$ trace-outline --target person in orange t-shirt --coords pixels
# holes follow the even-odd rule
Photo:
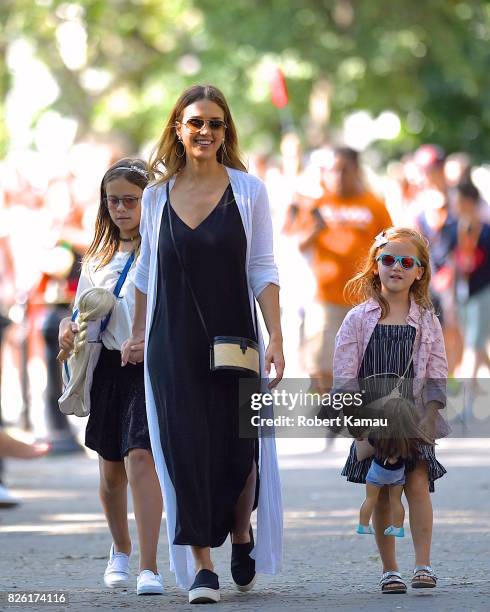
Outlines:
[[[316,302],[307,309],[305,316],[303,350],[305,366],[318,391],[325,392],[331,388],[335,336],[350,306],[344,301],[343,292],[346,282],[356,274],[376,235],[393,224],[383,202],[364,188],[358,152],[346,147],[338,147],[332,153],[331,162],[322,169],[323,196],[312,201],[308,210],[302,213],[307,219],[308,230],[303,230],[303,237],[298,246],[308,258],[317,283]]]

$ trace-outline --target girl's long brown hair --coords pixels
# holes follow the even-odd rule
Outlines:
[[[186,165],[186,156],[179,157],[177,153],[178,139],[176,131],[176,125],[182,118],[185,108],[197,101],[207,99],[217,104],[223,110],[226,127],[224,139],[225,147],[221,146],[216,153],[217,161],[228,167],[247,172],[246,167],[241,158],[239,150],[237,133],[229,107],[223,94],[219,89],[211,85],[194,85],[183,92],[171,112],[166,125],[158,142],[150,156],[149,171],[155,178],[155,184],[159,184],[167,181],[180,171]]]
[[[111,219],[106,201],[106,186],[110,181],[118,178],[122,178],[144,190],[148,183],[148,175],[146,163],[142,160],[137,158],[123,158],[111,166],[107,171],[102,179],[100,189],[100,201],[96,221],[94,238],[83,259],[83,264],[85,264],[91,259],[97,259],[97,268],[103,267],[112,259],[119,247],[119,229]]]
[[[374,273],[377,266],[376,258],[379,253],[386,245],[379,247],[374,243],[371,248],[361,271],[353,278],[346,283],[344,290],[344,299],[353,304],[358,304],[372,298],[378,302],[382,309],[381,318],[387,317],[389,310],[389,304],[382,294],[379,275]],[[432,312],[434,310],[429,293],[429,288],[431,276],[431,270],[429,256],[428,241],[418,231],[407,228],[391,227],[383,232],[389,242],[399,240],[408,240],[416,247],[418,256],[424,269],[421,280],[415,280],[410,289],[410,294],[419,307]]]

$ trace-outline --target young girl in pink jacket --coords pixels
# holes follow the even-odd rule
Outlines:
[[[421,234],[413,230],[392,227],[377,236],[362,270],[345,287],[345,296],[358,305],[348,312],[337,335],[334,359],[334,386],[336,390],[358,388],[359,382],[365,393],[365,403],[387,396],[397,385],[401,396],[414,403],[420,418],[420,425],[434,439],[447,435],[448,429],[440,413],[446,402],[447,363],[441,326],[433,311],[429,295],[430,271],[428,244]],[[406,481],[404,488],[410,511],[410,526],[415,552],[415,567],[411,582],[412,588],[434,588],[437,580],[430,561],[430,553],[433,519],[432,506],[429,492],[434,492],[434,481],[445,474],[447,470],[436,460],[434,444],[418,442],[416,453],[405,462]],[[383,533],[392,522],[388,487],[382,487],[373,515],[373,524],[376,541],[383,564],[381,587],[382,593],[406,593],[407,587],[399,572],[395,552],[395,538]],[[350,482],[365,483],[373,457],[358,461],[354,442],[342,473]],[[399,385],[401,375],[404,379]]]

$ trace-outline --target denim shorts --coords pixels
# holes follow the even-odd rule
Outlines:
[[[366,483],[368,483],[378,487],[382,487],[386,485],[392,486],[397,485],[405,485],[405,467],[402,467],[396,470],[389,470],[381,466],[373,460],[366,476]]]

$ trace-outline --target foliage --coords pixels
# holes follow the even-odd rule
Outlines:
[[[0,7],[0,50],[5,54],[10,43],[21,37],[29,40],[58,83],[61,93],[50,107],[79,121],[79,138],[90,132],[127,134],[135,148],[156,139],[175,98],[183,88],[194,82],[210,82],[222,87],[230,102],[245,146],[265,149],[277,143],[281,129],[281,114],[271,105],[267,79],[270,66],[277,63],[285,71],[290,97],[290,114],[302,134],[308,134],[310,97],[317,82],[327,83],[330,94],[330,132],[353,110],[366,109],[376,115],[387,109],[397,112],[403,125],[399,138],[382,144],[386,155],[398,154],[426,140],[440,143],[450,151],[469,150],[478,159],[490,157],[490,84],[487,58],[490,35],[490,3],[483,0],[430,0],[415,2],[392,0],[388,2],[341,0],[232,0],[226,3],[215,0],[80,0],[76,2],[56,0],[2,0]],[[81,23],[87,33],[87,66],[74,69],[67,66],[57,45],[57,33],[63,22]],[[0,86],[3,100],[12,85],[12,75],[3,62],[0,66]],[[103,87],[86,86],[88,73],[107,81]],[[6,146],[5,126],[0,123],[0,143]]]

